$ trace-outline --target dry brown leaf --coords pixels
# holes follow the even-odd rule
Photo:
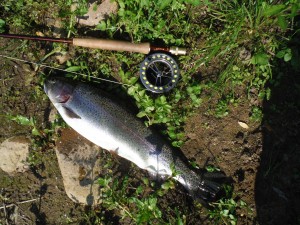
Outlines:
[[[41,37],[45,37],[45,36],[41,31],[37,31],[36,34],[37,36]]]
[[[238,122],[238,123],[241,127],[245,129],[249,129],[249,127],[245,122],[239,121]]]

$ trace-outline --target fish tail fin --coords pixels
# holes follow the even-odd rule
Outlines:
[[[208,203],[216,201],[221,198],[225,194],[224,189],[224,185],[226,182],[227,176],[222,172],[217,171],[213,172],[207,172],[205,171],[200,174],[197,179],[194,180],[193,185],[189,188],[189,192],[192,197],[196,200],[205,205],[208,206]]]

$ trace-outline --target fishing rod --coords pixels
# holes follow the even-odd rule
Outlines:
[[[133,43],[124,41],[89,38],[58,38],[11,34],[0,34],[0,37],[6,38],[17,39],[63,43],[70,44],[75,46],[106,50],[135,52],[137,53],[148,54],[144,61],[140,64],[140,80],[145,87],[152,92],[157,93],[162,93],[170,91],[177,83],[179,81],[180,73],[178,65],[174,58],[169,54],[178,55],[186,55],[186,49],[178,47],[165,47],[152,45],[148,42],[144,43]]]
[[[92,38],[55,38],[49,37],[31,36],[27,35],[5,34],[0,34],[0,37],[6,38],[19,39],[39,41],[55,42],[62,43],[71,44],[75,46],[85,47],[89,48],[106,50],[123,51],[133,52],[145,54],[149,54],[150,52],[157,51],[167,52],[176,55],[185,55],[187,49],[173,46],[171,47],[165,47],[157,46],[153,45],[148,42],[144,43],[134,43],[123,41]]]

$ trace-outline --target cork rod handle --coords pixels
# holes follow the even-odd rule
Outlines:
[[[123,41],[107,40],[102,39],[86,38],[73,38],[73,45],[76,46],[86,47],[91,48],[107,50],[123,51],[134,52],[140,53],[147,54],[150,52],[150,43],[139,43],[137,44]]]

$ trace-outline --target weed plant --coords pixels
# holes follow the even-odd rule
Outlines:
[[[121,220],[126,220],[130,219],[132,224],[183,224],[185,216],[177,211],[174,215],[167,218],[164,216],[162,211],[159,206],[159,199],[166,194],[168,190],[175,188],[174,180],[168,179],[159,187],[155,187],[155,183],[146,178],[141,178],[141,184],[136,187],[131,186],[129,177],[127,176],[120,180],[116,179],[112,179],[113,175],[114,174],[110,173],[101,178],[98,179],[98,183],[101,188],[100,200],[101,206],[108,210],[118,210]],[[173,211],[173,209],[169,208],[167,209]],[[152,191],[149,191],[151,186]]]

